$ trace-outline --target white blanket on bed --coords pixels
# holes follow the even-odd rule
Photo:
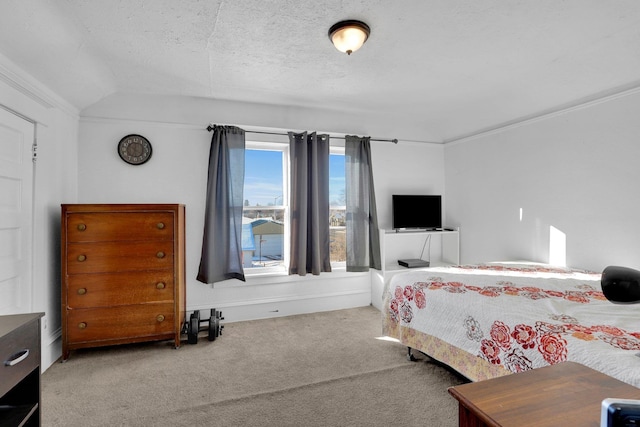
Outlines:
[[[441,339],[454,346],[514,372],[519,372],[567,360],[578,362],[640,388],[640,305],[617,305],[605,300],[600,288],[600,273],[530,264],[493,263],[476,266],[438,267],[422,271],[411,271],[394,275],[385,293],[385,307],[393,321]]]

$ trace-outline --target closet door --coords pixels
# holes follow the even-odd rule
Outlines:
[[[34,141],[34,124],[5,109],[0,105],[0,315],[31,312],[32,308],[32,266],[33,250],[32,243],[33,223],[32,218],[33,172],[32,149]]]

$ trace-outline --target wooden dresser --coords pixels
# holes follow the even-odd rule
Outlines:
[[[40,319],[44,313],[35,313],[0,316],[0,354],[2,365],[0,369],[0,426],[39,426],[41,421],[40,404],[40,370],[41,360]]]
[[[185,205],[168,204],[63,204],[61,218],[62,327],[63,347],[63,360],[67,359],[71,350],[92,347],[148,341],[173,339],[177,348],[180,344],[180,338],[185,309]]]

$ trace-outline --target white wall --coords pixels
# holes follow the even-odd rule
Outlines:
[[[215,307],[223,312],[226,321],[254,319],[366,305],[371,304],[371,281],[369,273],[348,273],[337,271],[317,277],[309,276],[249,277],[246,283],[232,280],[210,286],[195,280],[200,258],[208,159],[211,135],[205,128],[211,122],[222,124],[235,124],[248,129],[293,130],[317,130],[321,132],[367,133],[356,115],[347,117],[324,110],[303,110],[251,104],[229,103],[192,98],[129,96],[114,95],[81,112],[79,155],[78,198],[79,203],[182,203],[186,205],[187,283],[187,310]],[[444,188],[443,152],[442,146],[407,143],[376,142],[372,153],[381,226],[391,227],[391,192],[442,192]],[[117,142],[128,133],[142,134],[152,142],[153,154],[149,162],[140,166],[131,166],[120,160],[116,148]],[[256,139],[286,142],[286,137],[271,137],[249,134]],[[390,122],[388,135],[371,135],[375,137],[393,138],[393,126]]]
[[[211,134],[205,130],[208,123],[235,124],[247,129],[316,130],[322,132],[368,134],[357,114],[347,116],[324,110],[297,109],[190,98],[132,96],[114,95],[83,111],[81,115],[79,154],[79,203],[182,203],[186,205],[187,225],[187,310],[215,307],[222,310],[227,321],[245,320],[371,304],[371,282],[369,273],[346,273],[338,271],[318,277],[293,277],[248,278],[246,284],[233,280],[210,286],[195,281],[200,256],[208,155]],[[443,147],[437,145],[413,143],[374,142],[372,152],[380,227],[391,228],[391,194],[397,192],[444,193]],[[138,133],[147,137],[153,145],[152,159],[142,166],[130,166],[119,160],[115,144],[128,133]],[[393,123],[389,123],[388,135],[371,135],[375,137],[393,138]],[[260,139],[286,141],[285,137],[250,136]]]
[[[444,147],[440,144],[401,142],[396,145],[391,143],[372,143],[372,158],[378,218],[380,228],[387,229],[392,229],[392,194],[426,194],[443,195],[443,208],[446,212],[447,200],[445,193]]]
[[[164,155],[154,148],[154,170],[165,169],[167,159],[172,160],[167,173],[180,175],[185,164],[189,172],[194,167],[193,174],[206,173],[204,160],[208,157],[210,133],[205,130],[208,123],[234,124],[249,130],[299,131],[305,130],[343,134],[369,135],[375,138],[391,139],[396,137],[397,125],[392,122],[387,123],[382,134],[369,134],[367,125],[370,121],[365,114],[337,112],[322,109],[296,108],[182,97],[139,96],[115,94],[82,111],[80,158],[81,179],[92,179],[91,183],[80,183],[81,199],[87,200],[98,195],[90,193],[91,189],[99,187],[100,176],[91,178],[91,171],[95,170],[108,175],[111,168],[116,166],[118,172],[128,171],[135,177],[145,177],[147,173],[135,172],[117,158],[115,147],[116,142],[127,133],[151,132],[157,144],[169,144],[170,153],[163,149]],[[444,194],[444,148],[439,144],[401,141],[398,145],[390,142],[372,142],[372,155],[379,221],[382,228],[391,228],[391,195],[395,193]],[[261,135],[250,136],[270,141],[286,141],[286,139]],[[182,185],[180,180],[171,180],[174,185]],[[193,159],[201,161],[193,166]],[[446,210],[446,196],[442,202]],[[182,175],[181,180],[190,179]],[[105,145],[98,149],[95,145]]]
[[[631,92],[610,99],[464,141],[445,145],[445,162],[448,224],[461,226],[461,258],[464,263],[523,259],[541,262],[550,262],[550,227],[554,227],[566,235],[566,265],[600,271],[607,265],[619,265],[640,268],[640,179],[638,163],[640,159],[640,94]]]
[[[42,370],[47,369],[60,355],[61,341],[60,294],[60,205],[63,200],[74,201],[76,194],[78,112],[68,104],[14,65],[6,58],[0,55],[0,103],[35,122],[38,148],[38,157],[35,167],[34,194],[34,208],[33,299],[30,311],[46,313],[42,320]]]

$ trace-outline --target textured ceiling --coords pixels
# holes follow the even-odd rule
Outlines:
[[[312,1],[288,0],[2,0],[0,7],[0,53],[81,110],[113,93],[178,95],[292,106],[316,106],[323,108],[417,123],[429,140],[444,142],[640,85],[640,3],[636,0],[316,0]],[[350,56],[339,53],[330,43],[327,36],[329,26],[343,19],[357,19],[367,22],[373,31],[365,46]]]

